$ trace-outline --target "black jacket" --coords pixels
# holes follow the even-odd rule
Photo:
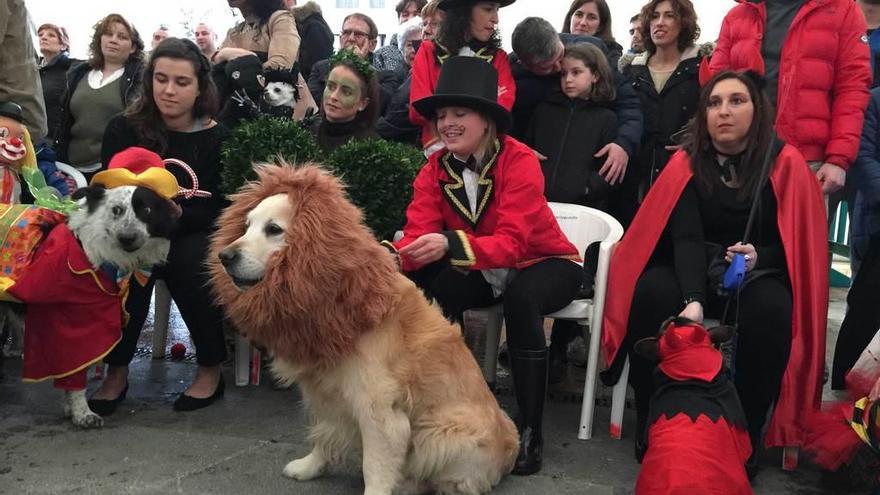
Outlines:
[[[547,99],[552,92],[560,87],[560,76],[556,74],[540,76],[529,71],[524,67],[515,54],[511,54],[510,59],[513,76],[516,82],[516,97],[512,112],[514,120],[510,135],[520,140],[524,139],[534,112],[538,105]],[[631,158],[636,154],[643,130],[641,102],[630,84],[616,69],[616,65],[612,65],[617,95],[615,101],[610,105],[617,117],[618,126],[614,142],[622,147]],[[594,44],[608,54],[607,48],[600,39],[590,36],[578,36],[563,33],[559,37],[565,45],[587,42]]]
[[[71,129],[75,120],[70,111],[70,104],[72,95],[78,85],[91,69],[86,61],[72,66],[67,75],[67,86],[63,99],[63,115],[56,133],[54,148],[57,156],[57,160],[66,163],[68,162],[68,148],[71,137]],[[142,62],[130,62],[125,65],[120,87],[120,97],[125,108],[139,96],[142,84],[141,78],[143,66]]]
[[[421,127],[413,125],[409,119],[409,104],[412,76],[408,76],[391,99],[384,113],[378,120],[376,126],[376,131],[382,139],[396,141],[421,147]]]
[[[380,98],[379,105],[380,114],[383,114],[396,91],[402,82],[400,73],[382,70],[375,70],[379,86],[379,94]],[[329,59],[324,59],[314,64],[312,71],[308,79],[308,88],[319,108],[321,105],[323,93],[330,70]],[[369,58],[372,64],[372,53]]]
[[[326,59],[332,55],[333,51],[334,36],[332,31],[324,19],[320,7],[315,2],[311,1],[294,9],[294,16],[296,21],[297,29],[301,39],[298,62],[304,79],[308,80],[313,66],[316,62]]]
[[[550,201],[580,204],[601,209],[606,209],[606,200],[612,187],[597,173],[605,158],[594,158],[594,154],[606,144],[615,140],[617,129],[617,119],[613,111],[607,107],[588,100],[569,98],[557,89],[535,110],[525,142],[548,159],[541,162],[545,180],[545,197]]]
[[[48,133],[45,140],[50,143],[54,142],[57,130],[63,116],[64,95],[67,87],[67,73],[72,64],[80,62],[79,60],[69,58],[64,52],[54,58],[49,64],[39,67],[44,100],[46,109]]]
[[[624,74],[631,80],[640,100],[644,118],[644,131],[636,163],[640,181],[644,184],[650,185],[665,166],[671,155],[664,147],[675,143],[670,140],[670,136],[683,128],[696,112],[700,92],[699,77],[699,65],[703,57],[698,52],[698,47],[694,47],[685,52],[684,57],[659,93],[657,92],[647,64],[647,52],[638,56],[624,69]]]

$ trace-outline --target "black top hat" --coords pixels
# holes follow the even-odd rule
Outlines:
[[[438,9],[444,11],[449,10],[460,7],[472,6],[482,0],[441,0],[438,5]],[[499,7],[505,7],[515,2],[517,0],[495,0],[500,4]]]
[[[479,111],[494,120],[499,133],[504,133],[511,125],[511,114],[497,102],[498,86],[498,75],[495,67],[480,58],[467,56],[454,56],[447,59],[441,68],[434,94],[413,102],[416,110],[429,120],[433,119],[438,108],[454,106],[470,108]]]
[[[2,102],[0,105],[0,116],[11,118],[21,123],[25,122],[24,121],[22,107],[15,103],[11,102]]]

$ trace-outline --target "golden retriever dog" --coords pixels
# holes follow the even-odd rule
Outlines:
[[[303,482],[322,475],[328,467],[360,452],[366,494],[426,492],[472,494],[489,492],[512,468],[519,448],[516,428],[491,394],[470,351],[465,347],[459,327],[449,323],[412,282],[400,273],[391,254],[377,242],[363,222],[362,213],[347,199],[342,183],[314,163],[297,168],[284,165],[258,167],[258,181],[244,186],[221,216],[209,259],[213,289],[239,331],[273,355],[272,372],[283,382],[298,384],[311,420],[311,453],[286,465],[282,474]]]

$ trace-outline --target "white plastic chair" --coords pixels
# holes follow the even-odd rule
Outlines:
[[[590,340],[584,392],[578,436],[579,439],[590,439],[592,435],[592,427],[595,404],[596,383],[601,335],[601,329],[607,284],[608,269],[612,252],[616,242],[623,236],[623,228],[613,217],[601,211],[579,205],[550,202],[550,207],[553,211],[558,223],[568,239],[575,245],[579,253],[584,253],[589,245],[595,242],[600,242],[598,262],[593,299],[577,299],[561,310],[544,316],[551,318],[575,321],[581,326],[590,328]],[[486,352],[483,362],[483,372],[487,382],[494,383],[501,324],[504,317],[501,304],[479,310],[489,312],[486,330]]]
[[[72,178],[76,184],[77,188],[86,187],[88,184],[84,175],[78,170],[74,167],[68,164],[61,162],[56,162],[56,167],[58,171]]]
[[[166,284],[163,280],[156,280],[154,287],[155,300],[154,315],[154,328],[152,344],[152,359],[164,359],[172,299]],[[260,374],[261,358],[260,351],[250,345],[249,341],[236,332],[236,337],[234,349],[234,369],[235,385],[240,386],[247,386],[248,384],[259,385],[260,381]]]

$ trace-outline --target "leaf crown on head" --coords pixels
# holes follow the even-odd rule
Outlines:
[[[369,80],[373,75],[375,70],[369,62],[356,54],[352,49],[343,49],[340,50],[330,57],[330,68],[333,68],[341,63],[346,62],[353,67],[363,76],[365,80]]]

